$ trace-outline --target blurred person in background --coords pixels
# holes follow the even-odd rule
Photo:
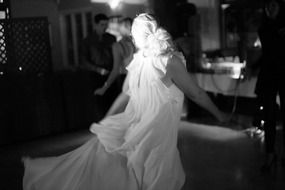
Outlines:
[[[105,84],[108,77],[112,69],[113,65],[112,45],[116,42],[116,37],[106,31],[108,27],[109,19],[105,14],[100,13],[94,16],[94,31],[86,37],[83,41],[81,45],[81,59],[80,63],[82,69],[89,70],[92,82],[92,87],[94,91]],[[112,103],[118,94],[118,90],[115,85],[110,85],[107,93],[104,93],[104,96],[94,96],[95,106],[95,121],[98,121],[103,118]]]
[[[255,91],[261,106],[263,107],[263,112],[265,139],[265,158],[261,170],[264,171],[270,171],[273,165],[277,165],[277,153],[275,148],[276,134],[276,125],[278,120],[277,115],[276,103],[276,98],[278,94],[280,98],[281,112],[281,117],[283,121],[283,125],[284,127],[285,113],[284,107],[285,99],[285,86],[283,81],[285,80],[285,62],[285,17],[284,10],[285,6],[283,0],[265,0],[264,7],[264,12],[261,25],[258,32],[262,48],[262,54],[259,63],[260,70],[258,74],[258,79]],[[283,148],[282,159],[283,166],[285,166],[285,150]],[[283,147],[285,144],[285,132],[283,126]]]
[[[121,19],[118,24],[119,34],[120,32],[120,37],[119,41],[113,44],[112,48],[113,62],[113,66],[109,76],[103,86],[100,87],[95,90],[95,94],[98,95],[104,95],[105,93],[114,82],[118,89],[121,89],[127,72],[126,68],[127,66],[131,61],[133,57],[133,55],[135,51],[135,47],[132,41],[131,34],[132,19],[128,17]]]

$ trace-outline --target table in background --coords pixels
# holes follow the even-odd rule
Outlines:
[[[244,97],[255,98],[256,94],[254,93],[255,87],[257,81],[257,77],[253,77],[249,79],[237,79],[233,78],[229,75],[225,74],[215,74],[199,73],[195,73],[194,75],[196,80],[197,80],[198,85],[206,91],[211,92],[217,94],[221,94],[227,96],[233,96],[238,95],[236,96]]]

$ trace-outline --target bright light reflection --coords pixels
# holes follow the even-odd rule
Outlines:
[[[112,8],[110,9],[116,9],[119,5],[121,1],[122,0],[113,0],[108,2],[110,7]]]
[[[222,4],[221,6],[224,11],[226,9],[231,6],[228,4]]]
[[[123,2],[129,4],[143,5],[147,5],[148,1],[149,0],[120,0],[120,2]],[[111,1],[112,1],[114,0],[90,0],[91,3],[109,3],[109,5]]]
[[[262,47],[261,42],[259,38],[258,37],[254,43],[254,47],[261,48]]]
[[[4,11],[0,11],[0,19],[5,19],[6,17],[6,13]]]

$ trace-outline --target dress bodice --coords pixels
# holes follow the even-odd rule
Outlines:
[[[137,111],[140,112],[145,113],[145,110],[149,110],[154,113],[158,110],[162,108],[165,104],[169,104],[174,107],[177,103],[181,106],[184,96],[182,92],[177,87],[174,83],[169,85],[165,84],[162,80],[166,73],[166,66],[169,60],[172,56],[176,56],[180,57],[183,62],[185,62],[184,58],[181,54],[177,52],[173,52],[168,54],[154,57],[144,57],[141,52],[135,54],[133,60],[127,68],[130,73],[129,84],[129,92],[132,100],[135,102]]]

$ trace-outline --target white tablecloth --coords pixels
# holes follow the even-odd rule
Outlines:
[[[232,96],[236,95],[238,96],[247,97],[251,97],[253,98],[257,96],[254,92],[257,79],[257,77],[253,77],[250,79],[244,80],[246,79],[240,79],[242,80],[232,78],[230,75],[222,74],[211,74],[198,73],[194,74],[198,84],[200,87],[209,92],[218,93],[223,95]]]

